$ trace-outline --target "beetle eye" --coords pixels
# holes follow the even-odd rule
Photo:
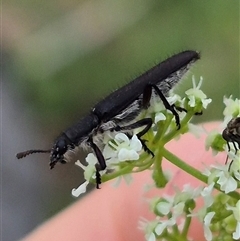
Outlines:
[[[65,153],[67,148],[66,141],[64,140],[59,140],[56,145],[56,149],[59,153],[64,154]]]
[[[62,139],[61,139],[57,141],[53,149],[52,150],[50,160],[50,165],[51,169],[54,167],[57,162],[65,163],[64,158],[64,154],[66,153],[67,149],[67,145],[66,140]]]

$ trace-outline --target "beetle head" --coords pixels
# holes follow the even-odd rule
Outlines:
[[[70,149],[71,145],[71,143],[68,138],[64,135],[61,135],[56,141],[51,151],[50,158],[50,164],[49,164],[51,169],[55,166],[57,162],[59,162],[63,164],[67,163],[66,162],[64,159],[64,154]]]

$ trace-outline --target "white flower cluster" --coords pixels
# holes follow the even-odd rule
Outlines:
[[[107,170],[114,170],[118,168],[118,164],[127,160],[138,160],[140,156],[139,156],[142,150],[142,145],[140,141],[135,134],[130,140],[126,135],[122,133],[115,134],[114,140],[109,139],[108,144],[104,147],[103,151],[103,155],[106,159],[107,169],[103,171],[101,171],[101,175],[107,172]],[[86,192],[86,188],[89,183],[91,179],[95,179],[96,178],[95,174],[96,170],[95,166],[98,161],[96,157],[93,153],[89,153],[86,158],[87,166],[85,166],[78,160],[75,164],[80,167],[84,170],[84,176],[86,181],[77,188],[72,190],[72,195],[76,197]],[[128,183],[131,179],[131,176],[126,175],[125,179]]]
[[[223,123],[225,127],[231,119],[238,116],[240,117],[240,99],[236,98],[235,100],[231,98],[233,97],[232,96],[228,97],[230,98],[224,97],[223,102],[225,104],[225,108],[223,112],[224,117],[224,121]]]
[[[205,173],[208,177],[208,183],[215,183],[219,186],[219,190],[223,191],[221,203],[223,211],[224,210],[232,211],[227,214],[225,212],[225,217],[223,218],[222,223],[227,222],[224,224],[232,233],[231,239],[236,240],[240,240],[240,201],[236,198],[234,199],[229,196],[230,193],[234,193],[239,194],[240,182],[240,151],[236,149],[238,143],[234,144],[233,141],[237,140],[237,138],[233,139],[230,135],[228,144],[223,138],[222,135],[216,129],[210,132],[206,141],[206,145],[207,149],[212,148],[212,150],[215,155],[220,151],[226,151],[228,156],[229,161],[226,165],[222,164],[216,164],[211,166],[211,169],[206,171]],[[223,101],[225,105],[225,108],[223,112],[224,116],[224,121],[221,127],[225,128],[228,124],[234,118],[240,117],[240,100],[238,99],[233,100],[231,95],[230,98],[224,97]],[[236,129],[234,133],[240,137],[240,133],[238,134]],[[218,217],[219,215],[220,210],[218,210]],[[211,217],[214,217],[213,213]]]
[[[224,151],[228,152],[228,154],[229,158],[233,160],[234,159],[230,157],[236,154],[236,148],[238,144],[237,145],[232,142],[232,141],[228,142],[228,146],[225,139],[224,141],[222,134],[221,135],[217,129],[208,133],[208,136],[206,140],[206,148],[207,150],[211,148],[212,150],[213,155],[217,155],[219,151],[220,152]],[[228,97],[230,98],[224,97],[223,101],[225,105],[225,108],[223,112],[224,116],[224,120],[222,124],[219,127],[223,129],[226,128],[230,121],[234,118],[240,117],[240,100],[236,98],[234,101],[232,98],[232,96]],[[240,139],[240,133],[238,135]],[[237,132],[237,129],[234,131]],[[229,146],[230,148],[230,153],[229,150]],[[237,137],[234,138],[237,139]],[[234,152],[234,154],[231,153]]]
[[[155,241],[160,238],[164,238],[167,240],[171,240],[171,235],[174,235],[175,240],[182,239],[185,234],[181,234],[186,226],[190,224],[190,219],[194,217],[198,217],[203,224],[205,237],[207,241],[212,240],[212,234],[209,228],[209,225],[214,214],[213,212],[207,212],[207,207],[211,206],[213,202],[212,193],[214,184],[208,186],[204,188],[199,187],[194,189],[188,184],[183,186],[183,190],[179,190],[172,196],[164,196],[160,199],[154,199],[151,205],[157,215],[156,219],[150,222],[146,220],[142,220],[140,223],[140,228],[145,230],[145,236],[147,241]],[[193,212],[195,205],[195,201],[199,198],[203,198],[205,206],[196,213]]]
[[[140,221],[140,229],[145,230],[145,236],[147,241],[155,241],[162,239],[171,240],[171,235],[174,233],[176,240],[178,234],[180,239],[185,226],[189,224],[191,218],[198,218],[203,225],[204,235],[207,241],[215,240],[212,231],[213,228],[219,239],[216,240],[223,240],[216,229],[216,227],[228,227],[226,231],[229,235],[227,237],[233,240],[240,240],[240,203],[239,199],[233,206],[234,201],[226,196],[221,196],[221,198],[217,198],[213,197],[214,181],[206,187],[202,188],[200,187],[193,189],[188,184],[184,186],[182,191],[178,191],[172,196],[164,196],[160,199],[153,199],[151,206],[157,216],[155,220],[151,221],[144,220]],[[237,187],[226,176],[224,181],[219,178],[216,183],[221,183],[221,187],[225,187],[224,192],[230,192],[226,184],[228,183],[232,187],[232,191],[236,191]],[[195,206],[195,201],[203,198],[203,206],[197,212],[194,210]],[[214,174],[217,176],[222,173],[222,168]],[[216,225],[212,224],[213,220],[217,214],[217,216],[215,221]],[[213,176],[211,174],[208,180],[211,180]],[[221,203],[221,207],[219,211],[219,203]],[[221,211],[223,217],[221,217]]]
[[[149,222],[145,220],[141,222],[141,228],[145,230],[146,240],[151,241],[155,241],[160,239],[171,240],[171,234],[175,233],[174,239],[178,239],[177,234],[181,239],[181,231],[183,230],[188,218],[198,217],[203,224],[205,238],[207,241],[216,240],[240,240],[240,202],[239,198],[240,178],[240,153],[232,143],[227,143],[232,147],[228,155],[231,162],[213,165],[204,173],[208,179],[208,186],[204,188],[194,189],[185,186],[182,192],[177,192],[174,197],[165,197],[161,199],[153,199],[154,209],[157,216],[155,220]],[[216,130],[209,134],[206,143],[207,149],[212,148],[215,155],[220,151],[228,150],[226,143],[221,134]],[[225,98],[223,99],[226,106],[224,113],[225,117],[224,119],[225,127],[232,118],[240,116],[240,102],[238,99],[234,100]],[[194,97],[188,96],[189,105],[193,107],[200,101],[196,98],[203,98],[202,105],[203,107],[212,102],[200,91],[198,92],[199,87],[194,84],[194,88],[186,92],[187,94],[196,93]],[[203,199],[204,206],[194,213],[193,206],[186,204],[193,202],[199,198]],[[213,194],[214,187],[219,189],[222,193]]]
[[[214,183],[219,185],[220,189],[223,193],[228,194],[232,192],[238,192],[240,185],[240,155],[235,155],[235,153],[232,157],[233,162],[232,167],[230,170],[229,167],[230,163],[226,165],[220,164],[216,165],[212,165],[210,170],[205,171],[205,173],[208,177],[208,181],[209,185]],[[225,216],[223,220],[220,221],[224,222],[228,220],[227,224],[232,222],[236,225],[230,228],[235,229],[232,233],[232,237],[235,241],[240,239],[240,201],[236,201],[236,199],[232,199],[227,195],[224,196],[226,197],[221,199],[221,203],[223,206],[223,210],[231,210],[233,214],[229,214]],[[234,206],[230,206],[229,203],[234,204],[235,202],[235,208]],[[214,216],[213,211],[211,217],[213,217]],[[210,235],[210,230],[209,228],[208,232]],[[216,204],[218,200],[216,198]],[[222,198],[223,196],[225,194],[222,194]],[[218,211],[218,215],[220,216],[219,213]],[[211,240],[213,239],[208,239]]]
[[[200,81],[199,81],[198,85],[196,85],[196,81],[194,75],[192,78],[193,88],[190,89],[185,92],[188,97],[189,101],[189,106],[192,107],[196,107],[199,102],[201,102],[203,108],[206,109],[208,105],[212,102],[212,99],[208,98],[207,97],[205,93],[200,89],[201,85],[202,85],[203,79],[204,78],[200,77]]]
[[[238,183],[240,182],[240,156],[238,155],[234,155],[233,160],[233,165],[231,169],[229,171],[229,167],[230,163],[226,164],[227,165],[219,164],[211,165],[212,168],[206,171],[205,172],[205,173],[208,177],[208,183],[211,183],[216,181],[216,183],[220,185],[220,190],[227,194],[231,192],[236,191],[238,187]]]

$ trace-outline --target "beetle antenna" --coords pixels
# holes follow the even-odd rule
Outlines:
[[[22,152],[16,154],[16,157],[19,159],[23,158],[31,154],[38,153],[49,153],[52,151],[50,150],[41,150],[35,149],[37,150],[30,150]]]

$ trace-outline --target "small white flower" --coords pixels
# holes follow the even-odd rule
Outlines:
[[[174,203],[185,202],[192,199],[196,199],[200,194],[202,189],[201,187],[195,188],[195,189],[190,186],[190,184],[185,184],[182,191],[178,190],[176,192],[174,199]]]
[[[229,165],[211,165],[212,169],[207,173],[208,179],[208,183],[213,183],[216,177],[218,179],[217,182],[220,185],[220,189],[226,193],[228,193],[236,190],[237,188],[237,181],[231,175],[231,174],[228,169],[229,169]]]
[[[229,173],[229,172],[220,171],[218,175],[215,176],[219,177],[218,181],[217,182],[221,187],[220,189],[226,193],[232,192],[232,191],[236,190],[237,186],[237,182],[236,181]]]
[[[209,132],[205,141],[205,147],[207,151],[208,149],[209,151],[210,147],[212,147],[214,142],[219,134],[219,131],[217,130],[213,130]],[[219,153],[218,152],[216,149],[211,148],[212,152],[212,155],[215,156]]]
[[[202,174],[208,177],[212,174],[212,173],[209,168],[210,167],[205,166],[204,171],[203,169]],[[207,183],[211,183],[213,182],[209,182]]]
[[[80,167],[84,170],[86,169],[86,165],[85,167],[78,159],[75,163],[75,165],[79,166]]]
[[[71,194],[75,197],[78,197],[82,194],[86,192],[86,188],[89,183],[89,181],[85,181],[85,182],[81,184],[78,188],[73,188],[71,193],[73,193]]]
[[[154,230],[158,222],[157,220],[151,221],[146,220],[145,218],[141,218],[141,220],[139,222],[139,229],[144,230],[145,232],[145,237],[147,241],[156,241],[156,236],[155,238]]]
[[[149,113],[158,113],[164,110],[165,108],[163,103],[161,103],[163,102],[159,100],[159,96],[153,95],[152,94],[150,105],[147,111]]]
[[[116,150],[117,146],[115,144],[110,141],[107,142],[109,143],[105,145],[102,152],[104,157],[105,157],[106,162],[108,162],[108,161],[112,164],[117,163],[119,162],[117,158],[117,152]]]
[[[94,153],[89,153],[85,159],[88,164],[89,165],[85,166],[78,160],[75,162],[75,166],[76,165],[80,167],[84,170],[84,175],[85,179],[89,181],[93,176],[94,175],[96,170],[95,168],[95,164],[98,162],[96,157],[92,154]]]
[[[220,185],[220,189],[226,193],[228,193],[236,190],[237,188],[237,183],[236,179],[232,177],[231,173],[229,171],[229,165],[230,164],[226,165],[220,164],[222,165],[211,165],[212,169],[207,172],[205,171],[204,175],[208,176],[208,183],[212,184],[211,183],[217,178],[218,179],[216,183],[217,183]]]
[[[86,181],[83,183],[77,188],[72,189],[72,195],[76,197],[77,197],[82,194],[86,192],[87,185],[88,185],[91,178],[95,178],[95,171],[96,173],[95,165],[97,162],[97,158],[91,153],[90,152],[86,158],[86,162],[89,164],[86,166],[84,166],[78,159],[74,164],[80,167],[84,170],[84,177]]]
[[[156,124],[157,122],[161,121],[166,120],[166,116],[161,112],[160,112],[156,114],[155,117],[154,123]]]
[[[240,239],[240,200],[236,203],[236,207],[231,206],[227,204],[226,203],[226,208],[227,210],[231,210],[233,213],[233,215],[237,222],[236,229],[234,233],[233,234],[233,238],[236,240]]]
[[[180,202],[174,206],[173,209],[172,214],[173,212],[173,217],[177,218],[182,215],[183,215],[184,211],[185,204],[184,202]]]
[[[204,218],[203,223],[204,221],[204,235],[207,241],[211,241],[212,239],[212,233],[209,227],[211,223],[211,221],[213,217],[215,214],[215,212],[209,212]]]
[[[237,222],[237,224],[235,232],[233,234],[233,239],[235,240],[239,240],[240,238],[240,222]]]
[[[106,145],[103,151],[103,155],[108,159],[110,159],[106,162],[111,165],[111,163],[117,163],[128,160],[138,160],[139,158],[139,153],[142,149],[142,145],[140,140],[138,139],[137,135],[133,135],[133,136],[130,140],[126,135],[122,133],[118,133],[115,137],[114,139],[114,143],[110,141],[109,145],[114,148],[114,150]]]
[[[87,159],[85,159],[88,164],[85,168],[84,171],[84,176],[85,180],[90,181],[91,178],[95,178],[95,174],[96,170],[95,166],[98,162],[98,161],[96,157],[93,153],[89,153],[86,158]]]
[[[137,135],[133,135],[133,136],[130,142],[130,148],[131,148],[138,152],[141,151],[142,147],[141,141],[138,139]]]
[[[153,95],[151,98],[151,103],[148,109],[148,113],[159,113],[163,111],[163,110],[165,111],[166,109],[162,101],[160,99],[159,101],[159,96],[157,95]],[[176,102],[180,102],[181,103],[182,101],[180,96],[176,94],[172,94],[171,92],[171,95],[167,97],[166,98],[169,104],[172,105],[176,103]]]
[[[139,154],[134,150],[130,150],[126,148],[122,148],[121,150],[120,148],[118,155],[118,159],[119,161],[134,160],[138,160],[139,158]]]
[[[152,232],[147,239],[147,241],[156,241],[156,238],[154,233]]]
[[[212,183],[212,180],[216,177],[218,178],[217,182],[220,186],[220,189],[226,193],[228,193],[236,190],[237,186],[237,182],[231,175],[228,170],[230,166],[226,165],[213,165],[211,166],[214,169],[210,170],[211,172],[211,173],[208,177],[208,183]]]
[[[169,103],[171,105],[176,104],[174,103],[178,102],[182,103],[182,99],[181,96],[177,95],[178,94],[174,94],[167,97],[168,104]]]
[[[166,201],[161,201],[157,203],[156,207],[159,213],[164,214],[162,215],[166,215],[170,213],[172,207],[172,203],[170,203]]]
[[[228,158],[230,159],[228,163],[229,163],[228,166],[231,165],[230,172],[234,174],[233,175],[236,179],[240,181],[240,153],[239,151],[236,155],[235,152],[235,150],[230,150],[232,151],[228,152]]]
[[[224,96],[224,97],[223,101],[226,107],[225,108],[223,112],[224,116],[225,116],[224,121],[224,125],[226,126],[227,124],[232,118],[237,116],[240,115],[240,99],[237,99],[237,97],[234,101],[232,98],[232,96],[231,96],[228,98]]]
[[[236,202],[236,207],[231,206],[227,204],[225,205],[227,206],[226,209],[229,210],[233,211],[233,214],[236,220],[240,222],[240,200],[238,200],[237,204]]]
[[[192,78],[193,88],[190,89],[185,92],[189,99],[189,106],[191,107],[195,107],[197,103],[197,102],[201,101],[203,108],[205,108],[205,110],[210,102],[211,104],[212,100],[209,98],[208,100],[207,97],[200,88],[202,84],[203,80],[203,78],[201,77],[198,85],[196,85],[195,77],[193,76]]]
[[[156,226],[155,231],[157,235],[161,235],[164,230],[170,227],[171,227],[176,224],[176,219],[172,217],[172,218],[164,220],[159,221],[158,225]]]
[[[211,183],[210,185],[204,188],[201,192],[201,196],[203,197],[205,205],[205,207],[210,207],[213,203],[214,199],[212,195],[213,187],[214,187],[214,183]]]

